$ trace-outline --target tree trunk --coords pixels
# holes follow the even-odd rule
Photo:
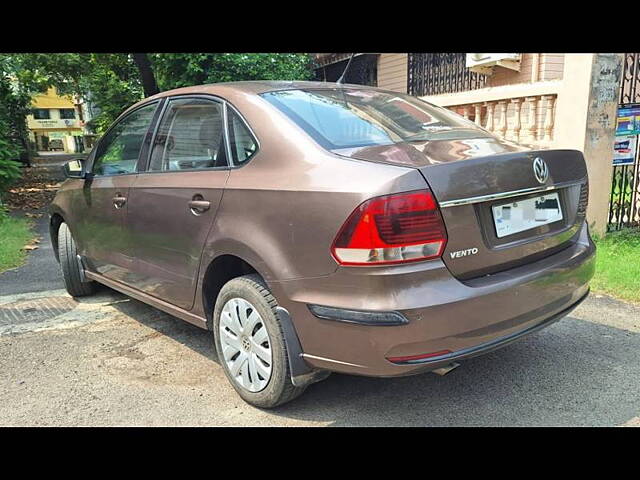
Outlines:
[[[145,97],[148,97],[159,93],[159,91],[150,61],[146,53],[133,53],[132,55],[140,74]]]

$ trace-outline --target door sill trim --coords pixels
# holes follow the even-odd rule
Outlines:
[[[202,329],[207,329],[206,319],[152,296],[135,289],[117,281],[105,277],[99,274],[85,270],[85,274],[88,279],[94,280],[124,294],[142,302],[188,322]]]

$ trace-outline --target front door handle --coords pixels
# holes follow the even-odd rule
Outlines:
[[[122,194],[116,194],[116,195],[113,199],[113,203],[115,208],[119,209],[121,208],[125,205],[127,198],[123,196],[120,195]]]
[[[196,196],[200,198],[195,198],[187,203],[191,211],[195,215],[199,215],[203,213],[209,209],[211,205],[210,202],[203,199],[200,196]]]

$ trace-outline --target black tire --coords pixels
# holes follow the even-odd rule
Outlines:
[[[260,408],[272,408],[293,400],[304,392],[305,387],[297,387],[292,384],[284,334],[276,313],[277,302],[259,275],[252,274],[235,278],[226,283],[220,291],[215,304],[213,319],[213,330],[217,354],[226,376],[233,387],[246,402]],[[240,297],[253,305],[261,316],[270,338],[272,352],[272,375],[263,391],[252,392],[242,387],[233,379],[223,355],[219,334],[219,330],[221,311],[227,301],[236,297]]]
[[[69,294],[74,297],[86,296],[94,293],[96,285],[94,281],[82,282],[81,277],[80,266],[77,260],[77,251],[75,243],[67,224],[64,222],[60,224],[58,232],[58,248],[59,260],[66,289]]]

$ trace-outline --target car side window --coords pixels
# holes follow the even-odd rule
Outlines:
[[[222,109],[222,104],[216,101],[199,98],[171,99],[164,114],[156,135],[153,146],[149,171],[178,171],[194,169],[203,169],[228,167],[224,138],[224,127]]]
[[[244,122],[236,112],[232,108],[228,108],[229,136],[230,147],[234,164],[239,165],[243,164],[251,158],[257,150],[257,142]]]
[[[93,175],[114,175],[135,173],[142,144],[154,114],[157,104],[153,103],[140,108],[128,115],[112,128],[100,142],[93,164]]]

